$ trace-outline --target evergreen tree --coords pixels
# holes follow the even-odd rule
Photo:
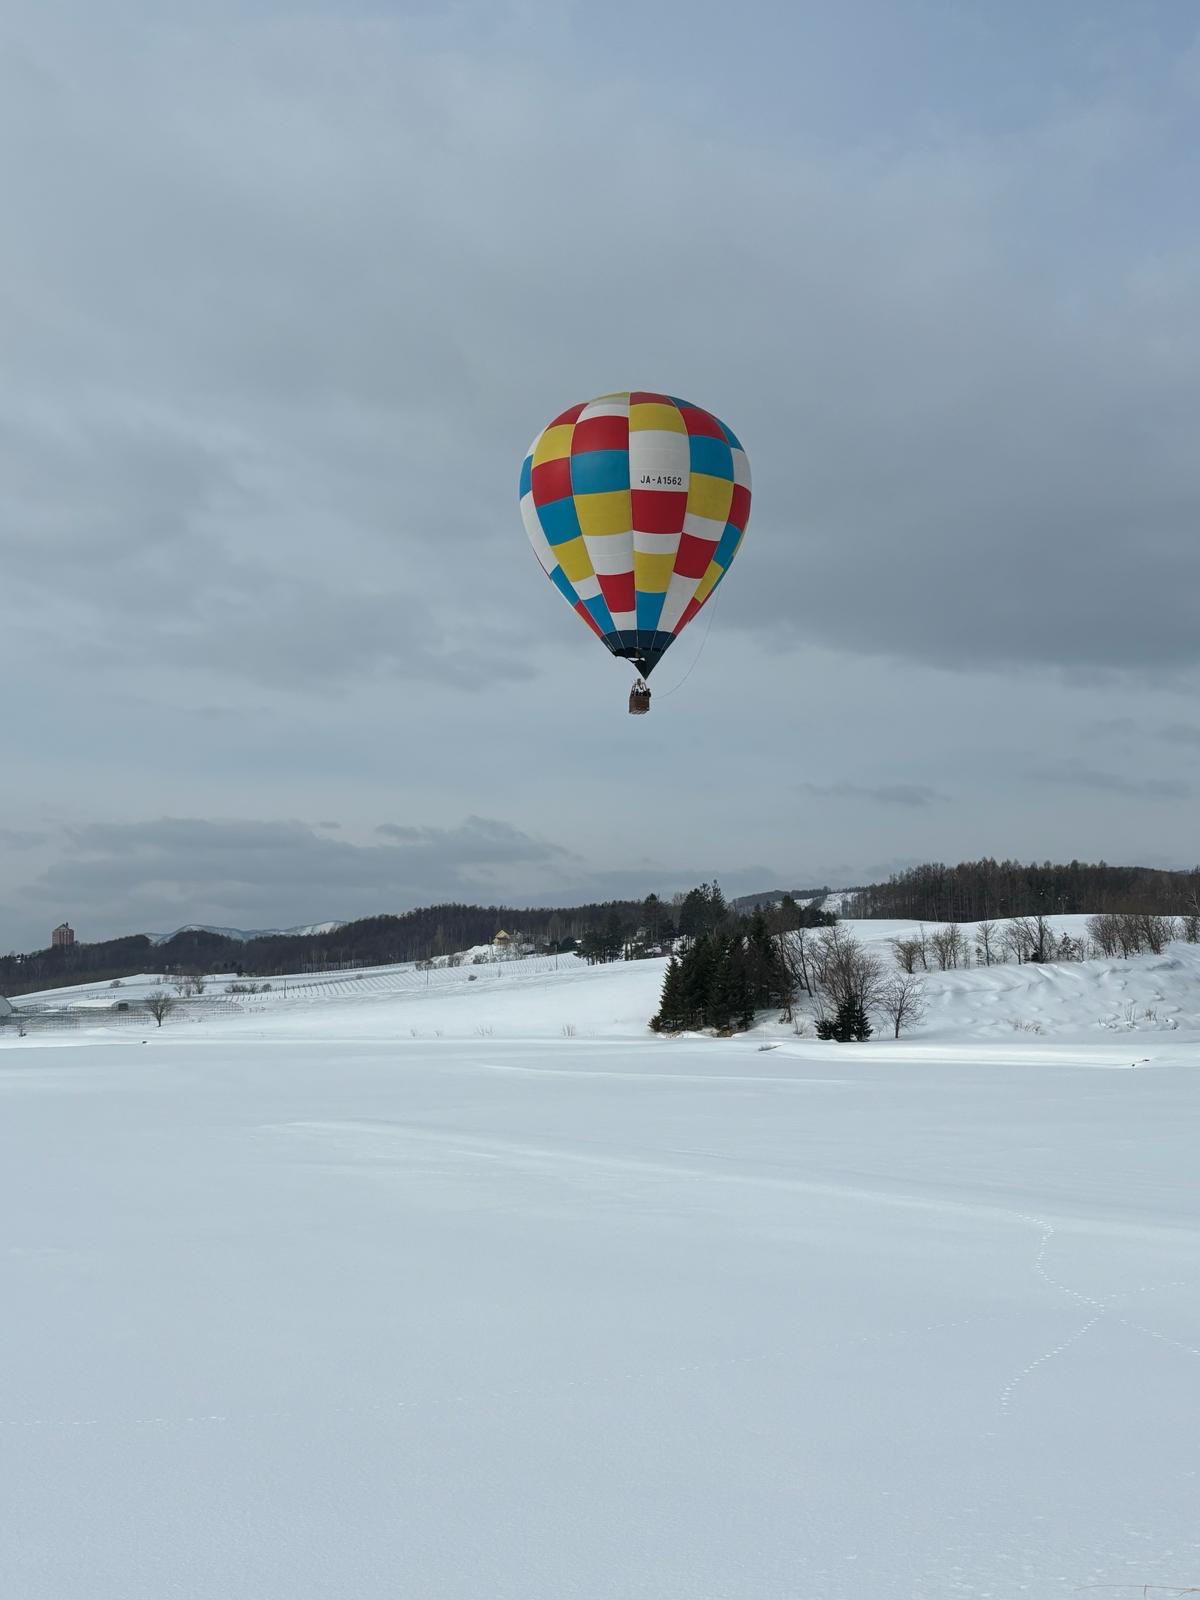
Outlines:
[[[727,1033],[733,1030],[737,999],[736,999],[731,946],[723,941],[721,950],[715,955],[710,976],[706,1021],[708,1025],[721,1033]]]
[[[754,1009],[764,1009],[788,1004],[792,986],[776,939],[772,933],[764,910],[760,908],[755,910],[749,922],[746,949],[748,972],[753,994]]]
[[[707,1024],[720,1032],[743,1030],[753,1025],[755,1010],[752,977],[743,936],[740,932],[728,937],[712,934],[707,942],[713,954],[708,989]]]
[[[824,1018],[818,1025],[818,1037],[835,1039],[839,1042],[864,1041],[870,1037],[873,1029],[861,1000],[852,994],[842,1000],[832,1021]],[[828,1032],[822,1032],[823,1027],[827,1028]]]
[[[865,1041],[871,1036],[873,1029],[865,1009],[860,1000],[853,1001],[851,1020],[851,1037],[857,1041]]]
[[[854,1037],[856,1002],[852,997],[846,997],[839,1005],[834,1019],[832,1035],[839,1042],[851,1042]]]
[[[705,935],[722,930],[729,920],[729,909],[719,885],[706,883],[689,891],[680,907],[678,922],[678,935],[693,941]]]
[[[672,937],[674,926],[670,908],[661,901],[657,894],[651,893],[643,903],[641,914],[641,923],[647,942],[657,944]]]
[[[679,935],[693,945],[707,930],[707,905],[703,890],[696,888],[688,892],[680,907],[677,925]]]
[[[682,967],[678,959],[673,956],[668,964],[664,978],[659,1011],[649,1024],[654,1031],[676,1032],[687,1025],[686,1005]]]
[[[689,1028],[710,1025],[714,984],[722,954],[719,941],[715,941],[709,934],[696,940],[682,961],[683,1007]]]
[[[729,960],[730,970],[729,983],[733,1001],[735,1026],[744,1031],[754,1026],[756,1003],[751,966],[742,940],[739,934],[731,944]]]
[[[709,917],[709,926],[712,931],[720,929],[725,923],[729,916],[729,908],[719,884],[715,879],[711,885],[706,884],[702,887],[706,891]]]
[[[624,954],[625,938],[625,928],[619,911],[614,907],[608,912],[603,926],[602,939],[605,960],[610,962],[620,960]]]

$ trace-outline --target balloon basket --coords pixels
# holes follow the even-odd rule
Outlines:
[[[628,709],[630,715],[644,715],[650,710],[651,692],[643,679],[639,678],[630,691]]]

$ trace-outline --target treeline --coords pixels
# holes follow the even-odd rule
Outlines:
[[[949,923],[1077,913],[1130,913],[1181,915],[1200,912],[1200,867],[1179,871],[1070,862],[1066,864],[1002,862],[989,858],[950,866],[940,863],[925,863],[893,875],[886,882],[864,888],[847,904],[846,915],[855,918],[907,919]]]
[[[741,909],[742,902],[727,902],[718,884],[705,882],[668,906],[650,896],[634,918],[623,918],[616,907],[610,908],[601,923],[588,931],[578,942],[577,953],[591,964],[633,959],[665,953],[677,940],[684,940],[691,954],[698,942],[724,943],[727,954],[737,936],[744,936],[759,918],[771,934],[830,925],[836,918],[811,906],[802,906],[788,893],[768,909],[759,906],[751,915]]]
[[[500,929],[547,949],[574,948],[575,941],[615,912],[624,925],[660,903],[653,895],[646,901],[597,903],[568,908],[525,909],[452,903],[356,920],[320,934],[276,935],[244,940],[200,929],[184,930],[156,945],[145,934],[0,957],[0,991],[12,995],[46,988],[102,981],[142,972],[189,973],[231,972],[270,976],[316,967],[382,965],[437,957],[491,941]],[[671,908],[663,907],[662,924],[669,922]]]
[[[267,936],[244,941],[201,929],[183,930],[156,946],[145,934],[0,957],[0,992],[11,995],[75,984],[101,982],[142,972],[203,974],[221,972],[268,977],[314,968],[372,966],[440,958],[491,941],[502,928],[518,944],[529,944],[542,951],[579,950],[588,960],[605,961],[662,953],[678,935],[692,939],[721,926],[734,915],[717,884],[705,884],[668,902],[653,893],[644,899],[590,903],[568,908],[520,908],[449,903],[356,920],[326,933]],[[773,914],[796,927],[824,920],[787,899]]]
[[[144,935],[134,935],[92,944],[78,944],[67,947],[52,947],[25,954],[10,953],[0,958],[0,994],[16,995],[34,990],[107,980],[141,972],[159,970],[161,959],[150,939]]]

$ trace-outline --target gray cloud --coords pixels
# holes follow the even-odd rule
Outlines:
[[[405,852],[434,851],[451,854],[456,861],[473,864],[543,863],[554,858],[569,859],[570,853],[557,845],[532,838],[507,822],[471,815],[456,829],[383,823],[375,830]]]
[[[44,922],[44,908],[68,906],[82,937],[95,938],[131,931],[168,931],[183,921],[246,927],[280,926],[406,910],[417,904],[448,901],[566,904],[625,897],[640,898],[652,890],[668,896],[715,874],[682,871],[649,861],[636,868],[599,873],[557,843],[535,837],[504,821],[474,815],[447,828],[384,823],[374,830],[386,843],[363,843],[327,837],[328,822],[313,827],[301,821],[225,821],[166,817],[133,823],[96,823],[70,829],[63,854],[20,894]],[[727,893],[736,894],[768,886],[777,876],[770,867],[734,867],[724,878]]]
[[[1193,848],[1189,785],[1154,768],[1074,780],[1072,807],[1046,807],[1044,775],[1090,737],[1188,753],[1200,654],[1191,612],[1199,578],[1200,221],[1186,204],[1200,129],[1196,25],[1177,6],[1005,7],[986,17],[931,0],[918,21],[884,0],[763,6],[731,52],[709,46],[729,24],[713,0],[578,7],[523,0],[401,8],[322,0],[306,6],[14,0],[0,25],[0,142],[20,155],[6,171],[0,416],[5,684],[6,826],[44,840],[0,840],[0,875],[50,884],[71,910],[76,869],[92,862],[88,905],[126,926],[119,855],[57,844],[59,825],[163,814],[342,817],[333,845],[418,851],[407,869],[382,856],[389,896],[458,893],[470,864],[432,841],[372,834],[378,817],[505,816],[573,855],[493,865],[548,895],[641,872],[663,889],[761,860],[767,882],[804,882],[804,859],[847,864],[1008,852],[1128,858]],[[718,409],[745,439],[755,470],[754,518],[706,644],[687,634],[659,669],[653,717],[632,725],[619,710],[625,680],[537,571],[516,514],[516,469],[529,438],[561,406],[609,388],[659,383]],[[186,878],[140,879],[146,919],[304,921],[367,904],[360,854],[318,857],[294,841],[292,888]],[[864,748],[879,782],[821,789],[821,837],[797,836],[797,783],[807,771],[860,772]],[[41,906],[7,897],[13,926],[41,928]]]
[[[844,649],[969,667],[995,662],[1179,671],[1200,660],[1190,602],[1200,580],[1200,470],[1189,421],[1200,407],[1200,288],[1194,237],[1061,259],[1075,232],[1135,189],[1145,162],[1164,157],[1161,117],[1117,94],[957,152],[919,140],[882,161],[783,144],[765,151],[727,122],[699,162],[671,102],[612,117],[612,83],[567,77],[538,55],[437,50],[411,22],[314,16],[147,30],[137,53],[88,35],[88,72],[76,72],[69,36],[31,26],[0,87],[0,130],[13,145],[36,119],[40,159],[17,167],[9,185],[9,282],[7,472],[16,495],[17,574],[49,611],[78,608],[80,653],[175,664],[301,690],[374,672],[476,685],[484,663],[513,672],[518,638],[539,639],[550,602],[522,550],[512,482],[524,442],[559,404],[649,364],[674,385],[728,411],[759,468],[753,540],[723,607],[722,626],[770,630],[784,647],[801,632]],[[647,302],[633,294],[624,240],[632,236],[644,260],[703,263]],[[712,194],[737,193],[738,228],[712,226]],[[595,117],[606,124],[604,163],[592,160]],[[647,145],[656,149],[655,182],[644,182]],[[112,630],[113,608],[141,625]]]
[[[907,783],[864,785],[844,781],[825,784],[807,781],[798,786],[801,791],[814,797],[858,799],[880,804],[913,807],[924,807],[946,800],[946,796],[927,786]]]
[[[1059,766],[1036,769],[1029,774],[1038,782],[1125,796],[1160,800],[1183,799],[1192,795],[1192,785],[1182,780],[1153,778],[1120,774],[1093,768],[1079,762],[1069,761]]]
[[[21,893],[34,904],[72,906],[76,922],[113,931],[156,930],[182,920],[238,925],[289,924],[402,910],[419,903],[445,899],[490,901],[521,886],[506,868],[550,868],[550,876],[567,853],[553,843],[539,841],[502,822],[473,816],[456,828],[391,828],[387,844],[361,844],[333,838],[301,821],[221,821],[166,817],[137,823],[96,823],[70,830],[65,853]]]
[[[13,828],[0,826],[0,847],[5,847],[15,852],[21,852],[47,843],[51,837],[48,833],[34,829]]]
[[[1079,730],[1082,736],[1089,740],[1101,742],[1113,739],[1126,740],[1130,737],[1144,733],[1145,729],[1141,726],[1136,718],[1128,716],[1096,718],[1088,720]]]

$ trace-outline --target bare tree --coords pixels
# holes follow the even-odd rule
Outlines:
[[[987,918],[978,923],[976,938],[977,957],[981,964],[988,966],[1002,959],[1000,941],[995,923]]]
[[[201,973],[195,973],[192,978],[193,993],[196,995],[202,995],[205,991],[207,983],[207,978],[205,974]]]
[[[899,1037],[902,1029],[920,1024],[925,1014],[924,982],[921,977],[912,972],[902,972],[893,975],[885,981],[880,990],[878,1008],[893,1024],[895,1038]]]
[[[778,936],[776,941],[782,967],[792,984],[792,1003],[801,990],[811,997],[816,986],[816,976],[814,970],[814,953],[815,939],[812,930],[801,928]]]
[[[1143,914],[1138,918],[1142,940],[1146,949],[1153,954],[1161,954],[1167,944],[1179,936],[1179,926],[1175,918],[1161,915]]]
[[[1009,919],[1005,926],[1003,938],[1005,950],[1013,955],[1019,964],[1031,960],[1031,951],[1035,948],[1037,936],[1031,919],[1024,917]]]
[[[918,941],[912,938],[898,938],[893,938],[890,942],[897,964],[905,974],[911,974],[915,971],[917,962],[920,957],[920,949]]]
[[[814,930],[801,927],[774,935],[774,941],[785,986],[781,1021],[793,1021],[795,1004],[801,992],[813,998],[819,986],[818,965],[820,954],[817,948],[818,936]]]
[[[949,924],[933,931],[929,938],[930,945],[940,970],[945,970],[958,967],[966,945],[958,924]]]
[[[822,999],[827,1000],[834,1012],[845,1006],[855,1006],[864,1013],[877,1008],[885,976],[883,965],[877,955],[868,951],[840,924],[822,931],[815,943],[815,970]]]
[[[1159,955],[1171,940],[1181,936],[1190,938],[1187,917],[1181,921],[1171,916],[1148,913],[1120,912],[1094,916],[1088,919],[1088,933],[1103,956],[1127,958],[1147,951]]]
[[[155,990],[147,995],[144,1002],[146,1009],[154,1018],[158,1027],[161,1027],[165,1018],[174,1008],[176,1001],[170,994],[163,990]]]
[[[1090,917],[1087,923],[1088,935],[1104,957],[1114,957],[1118,954],[1120,947],[1118,920],[1116,916],[1111,914],[1103,914]]]

